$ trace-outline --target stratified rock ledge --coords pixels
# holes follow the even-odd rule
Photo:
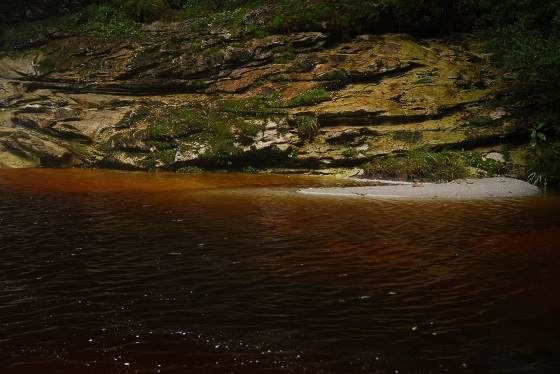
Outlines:
[[[497,198],[518,197],[535,195],[539,193],[539,188],[523,181],[511,178],[501,177],[492,178],[457,180],[449,183],[435,184],[401,184],[377,186],[350,187],[330,188],[313,188],[298,190],[299,193],[311,195],[340,196],[385,199],[456,199],[460,200],[469,199],[478,199]]]

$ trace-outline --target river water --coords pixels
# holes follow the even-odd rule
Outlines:
[[[102,170],[0,170],[0,373],[546,373],[556,373],[560,368],[560,195],[548,192],[534,197],[464,201],[418,201],[323,197],[296,194],[298,188],[341,183],[331,179],[305,176],[229,174],[186,175],[100,171]]]

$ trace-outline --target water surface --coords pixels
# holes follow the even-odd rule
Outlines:
[[[531,373],[556,373],[560,368],[560,197],[552,193],[522,198],[463,201],[404,201],[306,196],[295,193],[296,188],[337,185],[333,179],[303,176],[228,174],[181,175],[113,172],[96,170],[35,170],[0,170],[0,372],[13,373]]]

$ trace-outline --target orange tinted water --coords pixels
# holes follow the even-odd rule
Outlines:
[[[314,372],[339,373],[482,373],[487,372],[554,373],[560,368],[560,300],[560,198],[554,194],[515,199],[462,201],[392,201],[303,196],[296,193],[296,188],[341,183],[332,179],[303,176],[227,174],[181,175],[113,172],[96,170],[0,170],[0,371],[11,373],[117,373],[124,372],[209,373]]]

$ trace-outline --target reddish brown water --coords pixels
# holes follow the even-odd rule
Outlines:
[[[339,183],[329,179],[298,176],[250,175],[186,175],[129,173],[88,170],[39,170],[0,170],[0,372],[11,373],[521,373],[556,373],[560,368],[560,197],[551,193],[525,198],[467,201],[397,201],[303,196],[294,192],[298,188]]]

